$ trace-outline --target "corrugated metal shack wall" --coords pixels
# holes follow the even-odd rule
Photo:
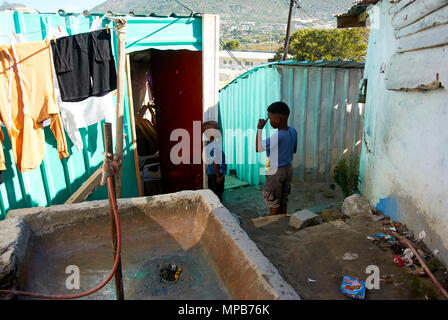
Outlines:
[[[238,178],[255,185],[264,182],[264,176],[260,176],[259,171],[264,165],[265,153],[256,154],[255,149],[255,142],[257,121],[261,118],[267,118],[266,106],[273,102],[281,99],[281,78],[277,69],[271,66],[264,68],[260,68],[244,77],[239,78],[237,82],[234,82],[222,89],[219,95],[219,112],[220,120],[223,132],[223,145],[229,169],[235,169],[237,173]],[[267,130],[263,130],[269,133],[268,125]]]
[[[4,218],[9,210],[19,208],[25,208],[39,206],[47,206],[64,203],[100,166],[102,162],[104,148],[102,123],[98,123],[80,130],[84,146],[84,150],[78,151],[67,136],[70,158],[60,160],[56,148],[56,141],[49,127],[45,128],[46,151],[44,159],[40,167],[30,171],[22,173],[18,172],[14,161],[9,138],[6,131],[2,126],[5,137],[3,145],[5,153],[7,170],[3,172],[5,182],[0,185],[0,220]],[[128,19],[127,32],[126,51],[130,52],[152,48],[201,50],[202,38],[202,23],[200,18],[179,18],[125,17]],[[25,33],[25,41],[39,41],[46,38],[46,30],[60,26],[67,29],[70,35],[89,31],[91,23],[100,15],[85,16],[81,15],[33,14],[18,12],[0,12],[0,44],[9,44],[12,32]],[[123,183],[122,198],[138,196],[137,189],[131,131],[127,89],[126,85],[124,123]],[[86,200],[107,199],[107,191],[105,187],[101,187]],[[118,49],[113,28],[109,25],[112,33],[114,55],[118,56]]]
[[[257,120],[261,118],[267,118],[267,107],[270,103],[280,100],[286,102],[291,110],[289,125],[295,127],[298,133],[298,150],[293,159],[294,179],[300,181],[332,181],[332,171],[344,154],[354,151],[359,155],[361,147],[364,105],[356,102],[358,94],[359,83],[363,75],[363,67],[350,68],[338,67],[321,67],[317,64],[306,66],[271,64],[249,71],[220,91],[220,116],[224,137],[224,148],[230,169],[236,169],[237,177],[254,185],[264,183],[263,171],[266,153],[261,153],[257,160],[255,149],[255,139]],[[274,129],[268,125],[267,135]],[[246,134],[236,133],[237,128]]]

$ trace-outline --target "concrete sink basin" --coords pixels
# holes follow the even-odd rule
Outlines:
[[[199,190],[149,197],[118,200],[122,237],[122,263],[125,295],[126,299],[301,299],[292,287],[282,278],[277,270],[260,251],[241,228],[236,218],[221,204],[216,196],[209,190]],[[110,272],[113,263],[108,200],[40,208],[22,209],[9,212],[7,219],[0,222],[0,287],[4,287],[48,294],[74,294],[89,290],[102,282]],[[160,270],[165,266],[174,264],[182,268],[181,278],[173,282],[160,281]],[[112,279],[103,289],[83,299],[115,299],[114,281]],[[66,282],[71,273],[65,272],[74,266],[79,269],[80,289],[67,289]]]

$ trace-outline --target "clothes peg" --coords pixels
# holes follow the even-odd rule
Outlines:
[[[106,30],[109,35],[109,31],[108,24],[106,24]]]
[[[53,39],[56,45],[56,37],[57,36],[53,35]]]
[[[62,32],[60,25],[59,24],[57,25],[59,32]]]

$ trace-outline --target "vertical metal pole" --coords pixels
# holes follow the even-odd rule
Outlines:
[[[282,60],[286,60],[288,54],[288,50],[290,37],[291,26],[292,16],[293,11],[296,0],[290,0],[290,6],[288,20],[286,35],[285,41],[284,52]]]
[[[116,127],[116,152],[123,165],[123,128],[124,106],[125,82],[125,68],[126,55],[125,51],[126,29],[126,19],[115,19],[116,28],[118,51],[117,80],[117,103],[116,112],[117,116]],[[122,164],[117,172],[116,185],[116,190],[117,198],[121,198],[122,182]]]
[[[124,290],[122,276],[121,257],[120,257],[117,269],[115,273],[115,278],[116,296],[117,300],[124,300]],[[111,123],[104,123],[103,126],[104,133],[105,153],[113,153],[112,128]],[[117,233],[115,219],[112,207],[112,199],[110,199],[110,195],[108,195],[109,201],[111,226],[112,242],[114,250],[114,259],[116,258],[117,250]],[[112,188],[116,189],[115,188],[115,175],[107,179],[112,179]]]
[[[132,83],[131,76],[131,70],[130,59],[129,54],[126,54],[126,76],[128,92],[128,107],[130,118],[131,125],[132,141],[134,152],[134,163],[135,167],[137,184],[138,196],[141,197],[143,196],[143,192],[142,188],[141,177],[139,167],[138,154],[138,150],[136,130],[136,123],[134,110],[133,99]]]

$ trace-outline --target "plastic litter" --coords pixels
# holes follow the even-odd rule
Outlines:
[[[408,267],[413,265],[414,264],[413,259],[414,258],[414,254],[411,249],[407,248],[406,248],[403,253],[403,257],[402,258],[404,265]]]
[[[448,298],[448,293],[440,283],[435,277],[429,269],[423,260],[418,254],[413,245],[410,241],[401,235],[395,232],[393,232],[393,234],[399,241],[407,246],[415,254],[416,258],[423,268],[428,275],[447,300]]]
[[[313,283],[311,282],[315,282],[317,281],[310,278],[308,278],[308,282]]]
[[[371,215],[371,219],[376,222],[384,219],[386,217],[379,215]]]
[[[398,267],[403,267],[405,266],[401,257],[396,255],[393,255],[393,259],[395,263],[396,263]]]
[[[384,219],[385,217],[384,215],[380,215],[375,213],[376,211],[371,210],[369,211],[371,215],[372,216],[370,216],[372,220],[376,222]]]
[[[426,235],[425,231],[424,230],[420,232],[418,236],[421,241],[423,241],[425,239]]]
[[[360,279],[347,276],[344,276],[342,283],[340,287],[340,292],[347,296],[351,297],[351,298],[364,300],[365,298],[365,282],[361,281]]]
[[[388,241],[392,243],[395,243],[396,242],[396,238],[394,236],[387,234],[380,233],[376,233],[375,236],[383,240]]]

